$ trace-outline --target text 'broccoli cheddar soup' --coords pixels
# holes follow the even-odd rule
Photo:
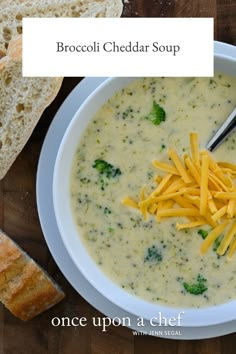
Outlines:
[[[222,303],[236,298],[236,256],[234,249],[236,206],[236,137],[233,133],[212,155],[204,150],[205,144],[236,105],[236,78],[216,74],[214,78],[144,78],[136,80],[109,99],[91,120],[78,143],[78,147],[74,157],[71,175],[71,203],[75,222],[78,226],[79,233],[90,255],[102,271],[123,289],[148,301],[174,306],[201,307]],[[199,155],[195,142],[197,136],[199,140]],[[170,189],[169,199],[164,195]],[[145,203],[146,209],[141,208]]]

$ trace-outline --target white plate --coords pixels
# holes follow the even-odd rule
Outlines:
[[[137,318],[121,309],[106,299],[98,292],[94,289],[78,270],[70,258],[62,242],[57,226],[54,213],[52,195],[52,183],[54,166],[57,153],[61,140],[68,125],[74,114],[82,103],[93,90],[107,78],[85,78],[75,88],[66,99],[58,111],[49,129],[42,148],[38,166],[37,179],[37,202],[40,221],[44,236],[51,253],[61,271],[77,292],[81,295],[92,305],[107,316],[111,318],[117,317],[120,318],[129,317],[131,322],[130,328],[135,330],[144,332],[147,334],[156,335],[158,331],[163,331],[162,337],[174,339],[200,339],[216,337],[235,332],[236,330],[236,321],[230,322],[220,325],[205,327],[190,328],[184,327],[152,327],[148,321],[144,321],[144,327],[137,327]],[[227,45],[216,41],[215,46],[215,51],[221,54],[222,50],[230,56],[236,57],[236,47]],[[181,335],[171,335],[164,331],[181,331]]]

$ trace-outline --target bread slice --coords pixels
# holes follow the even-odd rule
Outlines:
[[[0,60],[0,180],[4,177],[10,167],[24,146],[38,121],[46,107],[50,104],[57,94],[61,86],[62,78],[26,78],[22,77],[22,36],[19,35],[11,40],[8,48],[7,55]]]
[[[122,0],[44,0],[1,0],[0,19],[1,26],[0,27],[0,57],[5,55],[9,42],[15,35],[22,33],[22,18],[25,17],[120,17],[123,7]]]
[[[17,317],[24,321],[29,320],[62,300],[65,296],[63,292],[58,286],[29,256],[6,235],[0,230],[0,301]]]

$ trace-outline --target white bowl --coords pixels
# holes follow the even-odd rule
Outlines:
[[[85,129],[88,123],[102,105],[117,91],[129,84],[135,78],[110,78],[102,84],[89,96],[76,113],[68,127],[61,143],[58,153],[55,166],[53,181],[53,199],[56,218],[60,233],[65,246],[71,258],[79,270],[90,283],[105,297],[124,310],[137,316],[148,320],[161,314],[168,319],[172,317],[177,318],[180,312],[184,312],[183,319],[180,324],[185,327],[194,327],[215,325],[236,319],[236,300],[225,304],[198,309],[193,309],[175,308],[152,303],[141,299],[129,293],[122,289],[114,283],[101,271],[88,253],[81,238],[78,235],[78,229],[74,221],[71,209],[70,198],[70,178],[72,162],[79,140]],[[234,58],[215,54],[215,70],[229,75],[236,76],[236,57]]]

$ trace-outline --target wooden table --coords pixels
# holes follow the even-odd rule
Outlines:
[[[101,333],[101,330],[91,326],[89,320],[93,317],[102,317],[100,313],[86,302],[69,284],[55,264],[47,247],[41,230],[37,212],[35,188],[36,184],[36,171],[41,147],[46,133],[55,113],[65,98],[81,78],[66,78],[63,83],[60,93],[52,104],[45,112],[29,141],[5,178],[0,183],[0,227],[22,246],[28,253],[52,275],[63,288],[67,295],[65,300],[50,310],[27,323],[22,322],[14,317],[0,305],[0,353],[9,354],[55,354],[59,353],[96,354],[132,354],[153,353],[190,354],[198,353],[231,354],[235,353],[236,339],[236,333],[219,338],[197,341],[185,341],[169,340],[146,336],[133,336],[132,331],[123,327],[110,327],[106,333]],[[215,17],[215,39],[236,45],[236,0],[130,0],[124,7],[123,17]],[[86,317],[89,323],[88,327],[53,327],[50,322],[53,316]]]

